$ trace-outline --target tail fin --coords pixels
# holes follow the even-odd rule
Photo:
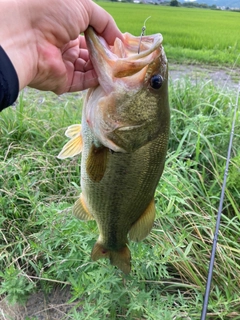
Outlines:
[[[92,250],[91,257],[93,261],[95,261],[102,258],[109,258],[112,265],[116,266],[122,271],[126,274],[129,274],[131,270],[131,264],[130,259],[131,261],[131,255],[130,251],[127,246],[126,246],[120,250],[116,251],[111,251],[106,249],[101,243],[97,241],[94,246]]]
[[[131,270],[131,261],[130,263],[131,258],[131,254],[129,249],[126,245],[124,248],[118,251],[111,251],[110,254],[110,261],[112,265],[116,266],[126,274],[129,274]]]

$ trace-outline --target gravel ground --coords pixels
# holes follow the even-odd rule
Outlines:
[[[9,306],[5,298],[0,301],[0,320],[52,320],[71,319],[67,315],[69,311],[76,303],[68,304],[67,302],[71,296],[70,289],[68,286],[61,290],[59,287],[54,288],[51,293],[47,295],[42,292],[37,293],[31,296],[24,307],[19,305]],[[208,66],[172,64],[169,66],[170,81],[174,82],[187,77],[194,83],[204,80],[205,81],[212,81],[214,85],[218,86],[222,89],[230,89],[237,90],[240,79],[240,68],[231,69],[229,68],[223,68]],[[80,313],[81,309],[78,310]]]

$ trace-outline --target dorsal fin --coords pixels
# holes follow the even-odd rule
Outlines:
[[[133,224],[129,232],[129,238],[134,241],[140,241],[147,237],[151,230],[152,229],[155,217],[155,206],[154,199],[152,199],[152,200],[146,209],[136,222]]]

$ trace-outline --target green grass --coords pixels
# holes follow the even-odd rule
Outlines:
[[[228,65],[232,66],[236,63],[240,67],[240,43],[239,39],[240,21],[240,13],[234,12],[188,8],[181,8],[162,6],[126,3],[96,2],[111,14],[122,32],[129,32],[135,35],[140,35],[143,24],[147,17],[152,16],[146,23],[146,34],[161,33],[164,38],[164,46],[168,59],[172,61],[198,63],[206,63],[220,65]]]
[[[126,277],[104,260],[93,263],[90,259],[90,252],[98,234],[95,222],[81,222],[72,216],[71,208],[79,193],[80,157],[63,161],[57,160],[56,156],[66,140],[63,131],[69,125],[80,121],[82,101],[81,95],[66,95],[56,98],[53,94],[39,92],[28,89],[21,95],[16,107],[6,110],[0,114],[0,211],[0,294],[7,295],[10,302],[25,302],[29,294],[41,289],[47,294],[54,285],[71,285],[72,299],[78,304],[68,312],[70,319],[199,319],[201,310],[217,210],[223,177],[233,111],[236,97],[234,93],[221,92],[208,83],[199,82],[195,87],[187,80],[170,85],[171,121],[171,134],[165,171],[156,192],[157,219],[149,237],[141,243],[131,243],[132,261],[132,273]],[[238,116],[221,224],[212,288],[208,310],[210,319],[240,319],[239,279],[240,265],[240,184],[239,180],[240,154],[240,129]],[[81,313],[75,310],[81,306]]]

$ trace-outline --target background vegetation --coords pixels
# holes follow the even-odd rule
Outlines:
[[[148,16],[152,17],[146,22],[146,34],[162,33],[164,40],[164,47],[170,62],[176,61],[179,63],[183,62],[200,63],[207,63],[221,65],[231,65],[235,64],[240,66],[240,60],[239,56],[240,50],[240,40],[239,36],[240,24],[240,17],[238,12],[232,12],[179,7],[170,7],[164,6],[124,3],[97,2],[113,15],[119,27],[122,32],[130,32],[135,35],[139,36],[144,22]]]
[[[70,285],[72,298],[77,303],[62,319],[199,319],[201,310],[217,210],[224,171],[233,110],[236,100],[236,93],[214,87],[210,82],[191,83],[188,79],[170,84],[171,133],[165,171],[156,192],[157,219],[149,237],[141,243],[131,243],[132,261],[132,274],[125,276],[103,259],[95,263],[90,261],[90,251],[99,234],[94,221],[83,223],[72,216],[71,207],[79,194],[80,158],[62,161],[55,158],[65,141],[64,131],[68,125],[79,122],[81,116],[82,94],[63,95],[57,98],[52,94],[27,89],[22,92],[15,107],[0,113],[0,282],[0,295],[7,295],[9,301],[24,303],[30,294],[39,290],[48,294],[55,285]],[[208,311],[208,319],[240,319],[239,275],[240,269],[240,152],[240,123],[238,115],[223,211],[211,294]],[[139,20],[139,31],[148,13]],[[139,32],[126,25],[129,32]],[[148,25],[147,33],[154,32]],[[137,17],[132,26],[137,25]]]

